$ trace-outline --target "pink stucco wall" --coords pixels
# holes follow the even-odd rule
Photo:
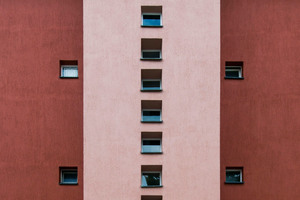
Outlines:
[[[188,1],[176,0],[143,0],[139,1],[113,0],[104,0],[100,1],[84,0],[84,157],[84,196],[86,200],[102,199],[117,200],[140,200],[141,195],[163,195],[164,200],[176,200],[195,199],[216,200],[220,199],[220,157],[219,153],[220,117],[220,7],[219,0],[192,0]],[[147,155],[141,154],[141,131],[163,131],[163,155]],[[140,28],[141,5],[163,5],[163,28]],[[162,52],[163,60],[158,62],[140,61],[141,38],[163,38]],[[141,69],[162,69],[162,92],[154,93],[140,93]],[[144,124],[140,123],[141,115],[141,100],[162,100],[162,124]],[[157,165],[163,165],[162,176],[162,188],[145,189],[140,187],[141,183],[141,165]]]

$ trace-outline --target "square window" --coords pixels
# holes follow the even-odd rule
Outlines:
[[[226,183],[243,183],[243,178],[242,180],[243,173],[243,169],[241,168],[226,168]]]
[[[162,75],[162,70],[160,69],[142,69],[141,72],[141,91],[144,92],[157,92],[162,91],[161,81]]]
[[[145,38],[141,40],[141,60],[154,60],[158,61],[162,59],[161,48],[162,50],[162,39],[149,38]]]
[[[161,154],[162,152],[162,132],[142,132],[141,135],[141,153],[144,154]]]
[[[142,27],[162,27],[162,6],[143,6],[141,7],[142,17]]]
[[[141,186],[144,187],[162,187],[162,183],[161,176],[162,166],[160,165],[152,165],[148,166],[142,166],[142,175]]]
[[[60,184],[78,184],[78,176],[77,167],[60,167]]]
[[[162,101],[158,100],[142,100],[142,113],[141,122],[147,123],[148,122],[157,123],[161,123],[162,122],[161,111],[162,105]]]
[[[61,76],[59,77],[64,78],[78,78],[78,65],[77,61],[60,61],[61,72]]]
[[[226,62],[225,71],[225,78],[228,79],[243,79],[243,62]]]

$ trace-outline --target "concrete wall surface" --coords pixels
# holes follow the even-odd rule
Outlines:
[[[296,0],[253,0],[249,1],[231,0],[222,0],[221,7],[221,200],[269,200],[300,199],[299,181],[300,177],[300,137],[299,133],[300,127],[300,109],[299,105],[300,99],[299,64],[300,40],[299,34],[300,30],[299,22],[300,14],[300,1]],[[244,61],[244,80],[232,80],[224,79],[225,74],[224,70],[226,61]],[[244,166],[244,184],[240,185],[224,184],[226,166]]]
[[[116,0],[105,0],[101,1],[85,0],[84,5],[84,63],[85,69],[84,84],[84,196],[86,200],[102,199],[123,200],[140,200],[141,195],[162,195],[164,200],[177,200],[194,199],[216,200],[220,198],[219,147],[220,99],[220,0],[192,0],[188,1],[174,0],[144,0],[131,2]],[[141,100],[162,100],[162,117],[163,123],[155,124],[149,124],[141,123]],[[162,69],[162,92],[150,93],[140,92],[141,82],[141,69]],[[155,155],[149,155],[141,154],[141,133],[144,131],[162,132],[162,141],[163,154]],[[141,28],[141,7],[145,5],[155,5],[162,6],[163,28]],[[162,38],[162,61],[141,61],[141,38]],[[162,165],[162,188],[141,188],[141,165]]]
[[[82,176],[83,154],[83,126],[82,122],[83,112],[83,93],[82,48],[83,40],[82,31],[83,21],[81,0],[49,0],[45,1],[31,0],[11,0],[7,1],[1,0],[0,5],[0,36],[1,40],[0,51],[0,131],[1,135],[0,144],[0,200],[39,200],[44,199],[51,200],[74,199],[78,200],[83,199],[83,180]],[[79,184],[75,186],[59,186],[59,166],[77,166],[79,170]],[[60,60],[78,60],[79,74],[79,79],[60,79]]]

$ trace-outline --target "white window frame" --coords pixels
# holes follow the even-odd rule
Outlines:
[[[161,79],[142,79],[141,84],[141,90],[161,90],[162,86],[161,85]],[[159,88],[150,89],[148,88],[144,88],[143,85],[144,82],[147,82],[148,80],[149,82],[152,81],[159,81],[160,83],[160,84]]]
[[[143,114],[144,111],[160,111],[160,120],[158,121],[149,121],[151,122],[161,122],[162,120],[162,110],[160,109],[142,109],[142,114],[141,112],[142,118],[142,122],[148,122],[148,121],[144,121],[143,118],[144,115]]]
[[[161,50],[159,49],[155,50],[142,50],[141,53],[141,58],[144,59],[162,59]],[[159,52],[160,53],[159,58],[144,58],[143,56],[143,52]]]
[[[229,168],[231,169],[226,169],[226,172],[239,172],[240,174],[240,181],[238,182],[231,182],[234,183],[242,183],[243,181],[243,169],[235,168]],[[226,182],[230,182],[232,181],[227,181],[226,179]],[[224,177],[227,178],[227,176]]]
[[[144,187],[161,187],[162,185],[162,172],[160,171],[142,171],[141,176],[141,186]],[[159,173],[160,179],[160,184],[158,185],[149,185],[151,186],[147,185],[143,185],[143,180],[142,182],[143,177],[143,173]]]
[[[63,184],[78,184],[78,169],[77,169],[73,168],[75,169],[69,168],[71,169],[67,168],[61,168],[60,171],[60,183]],[[76,173],[77,177],[77,178],[76,182],[65,182],[64,179],[64,174],[66,173],[70,173],[68,174],[72,173],[72,174]]]
[[[162,151],[162,139],[160,138],[142,138],[141,145],[141,152],[144,153],[161,153]],[[160,142],[160,151],[152,152],[146,151],[145,152],[143,148],[144,144],[143,146],[143,141],[147,141],[148,140],[159,140]]]
[[[225,77],[228,78],[242,78],[242,66],[225,66]],[[239,73],[238,77],[236,77],[226,76],[226,72],[229,71],[238,71]]]
[[[159,15],[160,17],[160,25],[157,27],[162,26],[162,13],[142,13],[141,24],[143,26],[147,26],[151,27],[151,25],[144,25],[143,23],[144,19],[144,15]]]
[[[78,78],[78,73],[79,75],[78,70],[78,65],[61,65],[61,77],[68,78]],[[77,70],[77,76],[65,76],[64,73],[64,68],[76,68]]]

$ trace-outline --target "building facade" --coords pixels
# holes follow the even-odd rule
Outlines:
[[[49,0],[45,1],[27,0],[0,1],[1,38],[0,79],[0,136],[0,199],[7,200],[27,199],[32,200],[93,200],[97,199],[116,200],[267,200],[300,199],[298,187],[300,164],[300,122],[299,57],[300,45],[299,0],[189,0],[142,0],[133,2],[116,0]]]
[[[132,3],[125,1],[113,0],[99,1],[85,0],[84,5],[84,143],[84,196],[86,200],[103,199],[129,199],[133,200],[148,199],[198,199],[215,200],[220,199],[220,176],[219,172],[220,154],[219,142],[220,102],[220,2],[216,0],[192,1],[186,2],[179,0],[168,1],[152,0],[144,0]],[[155,139],[160,141],[161,151],[150,154],[143,147],[147,144],[146,139]],[[160,80],[161,87],[156,90],[148,90],[146,80]],[[159,15],[160,22],[156,23],[153,14]],[[160,183],[151,183],[150,179],[160,179]]]

